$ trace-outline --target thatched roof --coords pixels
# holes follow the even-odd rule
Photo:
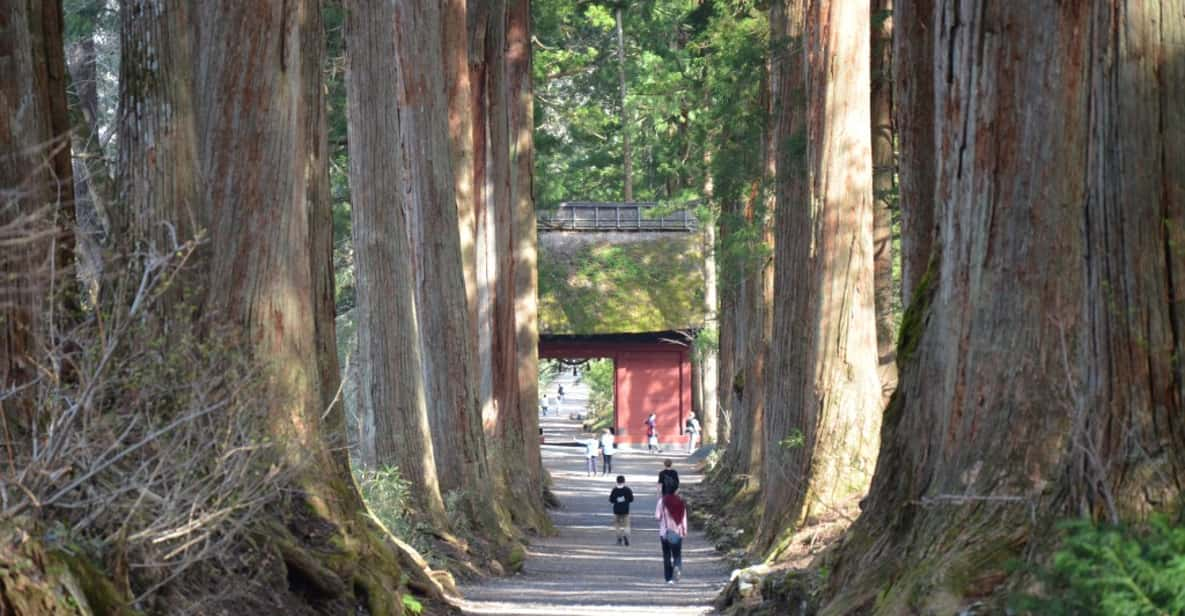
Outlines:
[[[636,333],[701,328],[704,321],[703,295],[704,289],[701,235],[697,233],[623,232],[608,233],[553,232],[539,233],[539,277],[540,333],[545,334],[585,334]]]

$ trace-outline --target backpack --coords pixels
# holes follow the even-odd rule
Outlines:
[[[678,490],[679,484],[679,479],[677,473],[663,471],[665,472],[660,473],[660,481],[662,485],[662,494],[673,494]]]

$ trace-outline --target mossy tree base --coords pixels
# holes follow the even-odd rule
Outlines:
[[[85,557],[74,553],[64,548],[47,546],[42,539],[44,532],[27,518],[19,518],[0,525],[0,613],[13,616],[104,615],[120,616],[137,614],[129,606],[132,599],[117,590],[115,584]]]

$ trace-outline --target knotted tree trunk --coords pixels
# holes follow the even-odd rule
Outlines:
[[[1185,14],[1181,3],[1096,1],[1060,4],[941,1],[927,18],[936,54],[898,77],[935,83],[936,178],[932,191],[939,203],[934,250],[908,309],[898,351],[903,379],[885,415],[881,453],[867,506],[839,552],[831,573],[829,614],[949,612],[996,592],[1010,579],[1009,561],[1023,554],[1040,559],[1051,549],[1055,519],[1083,515],[1111,521],[1138,519],[1155,511],[1181,511],[1185,458],[1181,333],[1185,308],[1176,279],[1185,266],[1185,182],[1185,119],[1180,102],[1185,94]]]

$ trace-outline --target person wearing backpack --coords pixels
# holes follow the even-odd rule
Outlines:
[[[664,462],[664,469],[658,475],[658,490],[659,496],[663,496],[676,493],[679,487],[679,475],[672,467],[672,460],[666,459]]]
[[[663,555],[664,577],[667,584],[672,584],[681,578],[682,558],[682,542],[687,533],[687,509],[685,503],[677,494],[672,493],[663,496],[657,501],[655,516],[659,523],[658,531]]]
[[[630,522],[629,516],[630,506],[634,499],[632,491],[625,483],[624,475],[617,475],[616,480],[616,487],[610,492],[609,500],[612,504],[615,518],[614,525],[617,536],[617,545],[629,546]]]

